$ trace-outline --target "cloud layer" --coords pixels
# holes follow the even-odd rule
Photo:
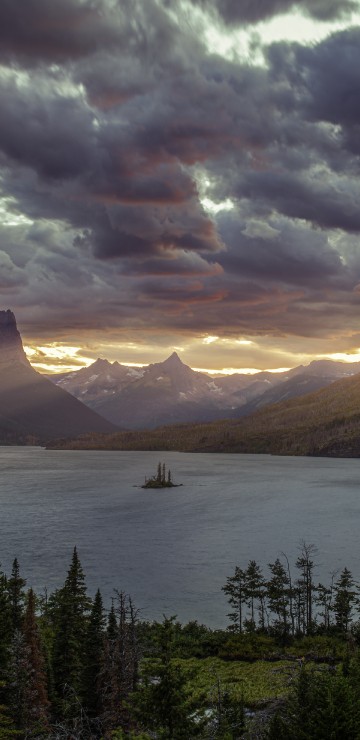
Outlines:
[[[99,332],[142,338],[150,336],[247,336],[323,338],[350,347],[357,336],[360,276],[359,237],[360,28],[354,24],[313,45],[281,42],[262,48],[265,63],[250,63],[209,51],[204,30],[244,24],[252,31],[258,22],[301,7],[290,0],[238,2],[231,0],[196,0],[175,3],[169,0],[54,0],[10,0],[0,5],[0,148],[2,204],[0,214],[0,283],[4,306],[15,310],[20,326],[30,338],[54,336],[57,340]],[[319,23],[347,17],[360,6],[355,0],[306,0],[300,9]]]

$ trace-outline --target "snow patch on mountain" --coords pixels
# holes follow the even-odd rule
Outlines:
[[[215,381],[211,381],[207,383],[207,386],[211,391],[215,392],[220,395],[224,395],[224,393],[222,389],[218,386],[216,385]]]

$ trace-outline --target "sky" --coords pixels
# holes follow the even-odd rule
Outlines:
[[[163,361],[174,350],[193,368],[224,372],[284,369],[325,357],[353,361],[360,360],[360,178],[360,0],[145,0],[3,0],[0,4],[0,308],[13,310],[31,363],[42,372],[80,368],[100,356],[129,365]]]

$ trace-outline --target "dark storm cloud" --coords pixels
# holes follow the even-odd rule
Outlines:
[[[317,45],[276,44],[267,53],[268,68],[227,60],[209,52],[191,23],[184,24],[183,5],[158,2],[94,0],[29,0],[24,4],[13,0],[0,4],[0,155],[3,193],[13,198],[8,209],[25,215],[35,223],[3,227],[0,233],[0,265],[4,288],[32,322],[84,326],[89,321],[97,326],[117,325],[231,333],[236,331],[301,333],[315,304],[313,331],[329,327],[340,304],[342,318],[348,306],[353,311],[354,287],[360,283],[360,265],[348,240],[360,232],[358,170],[359,82],[359,30],[336,34]],[[292,1],[217,2],[218,11],[226,21],[252,23],[295,7]],[[340,17],[356,5],[351,2],[302,2],[302,11],[322,19]],[[205,211],[200,199],[202,187],[215,202],[230,198],[235,210],[217,215]],[[342,232],[337,251],[329,237]]]
[[[231,215],[226,218],[219,219],[219,230],[228,248],[219,260],[226,274],[232,275],[237,274],[244,278],[255,279],[287,285],[323,286],[325,281],[328,285],[345,283],[349,284],[349,277],[336,250],[329,245],[327,238],[323,232],[313,230],[300,223],[296,225],[285,219],[279,220],[273,229],[265,230],[263,222],[255,222],[253,229],[251,223],[245,228],[245,223],[235,215]]]
[[[32,168],[40,177],[60,179],[65,178],[74,178],[88,168],[96,142],[95,132],[92,125],[92,116],[76,97],[63,94],[56,90],[56,81],[37,79],[38,84],[35,88],[30,84],[24,85],[16,74],[11,74],[0,80],[1,115],[0,120],[0,146],[4,155],[26,167]]]
[[[323,21],[346,17],[350,13],[359,8],[358,0],[303,0],[299,1],[295,0],[190,0],[194,5],[198,5],[207,10],[215,9],[221,18],[228,24],[240,23],[253,24],[290,11],[297,9],[315,19]]]
[[[294,80],[294,90],[302,116],[312,122],[327,122],[340,128],[342,149],[356,155],[360,154],[359,132],[360,116],[360,27],[332,35],[319,45],[311,47],[277,45],[270,49],[269,56],[274,74],[283,76],[286,67],[286,74]]]
[[[358,207],[359,188],[357,184],[342,191],[331,183],[315,181],[311,178],[299,177],[290,173],[271,172],[250,173],[239,186],[238,193],[239,197],[254,198],[268,206],[270,212],[274,208],[279,212],[291,217],[302,219],[326,228],[336,228],[351,232],[360,232],[360,213]]]
[[[114,44],[119,38],[119,24],[122,14],[119,6],[117,14],[109,13],[110,7],[106,2],[89,0],[27,0],[2,0],[0,7],[0,53],[3,58],[12,60],[24,59],[37,61],[62,61],[90,54],[100,45]]]

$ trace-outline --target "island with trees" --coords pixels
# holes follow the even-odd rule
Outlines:
[[[172,474],[169,468],[167,472],[166,469],[165,463],[158,462],[157,471],[155,475],[150,478],[145,478],[145,483],[140,487],[150,489],[169,488],[178,487],[183,484],[175,484],[172,479]]]

